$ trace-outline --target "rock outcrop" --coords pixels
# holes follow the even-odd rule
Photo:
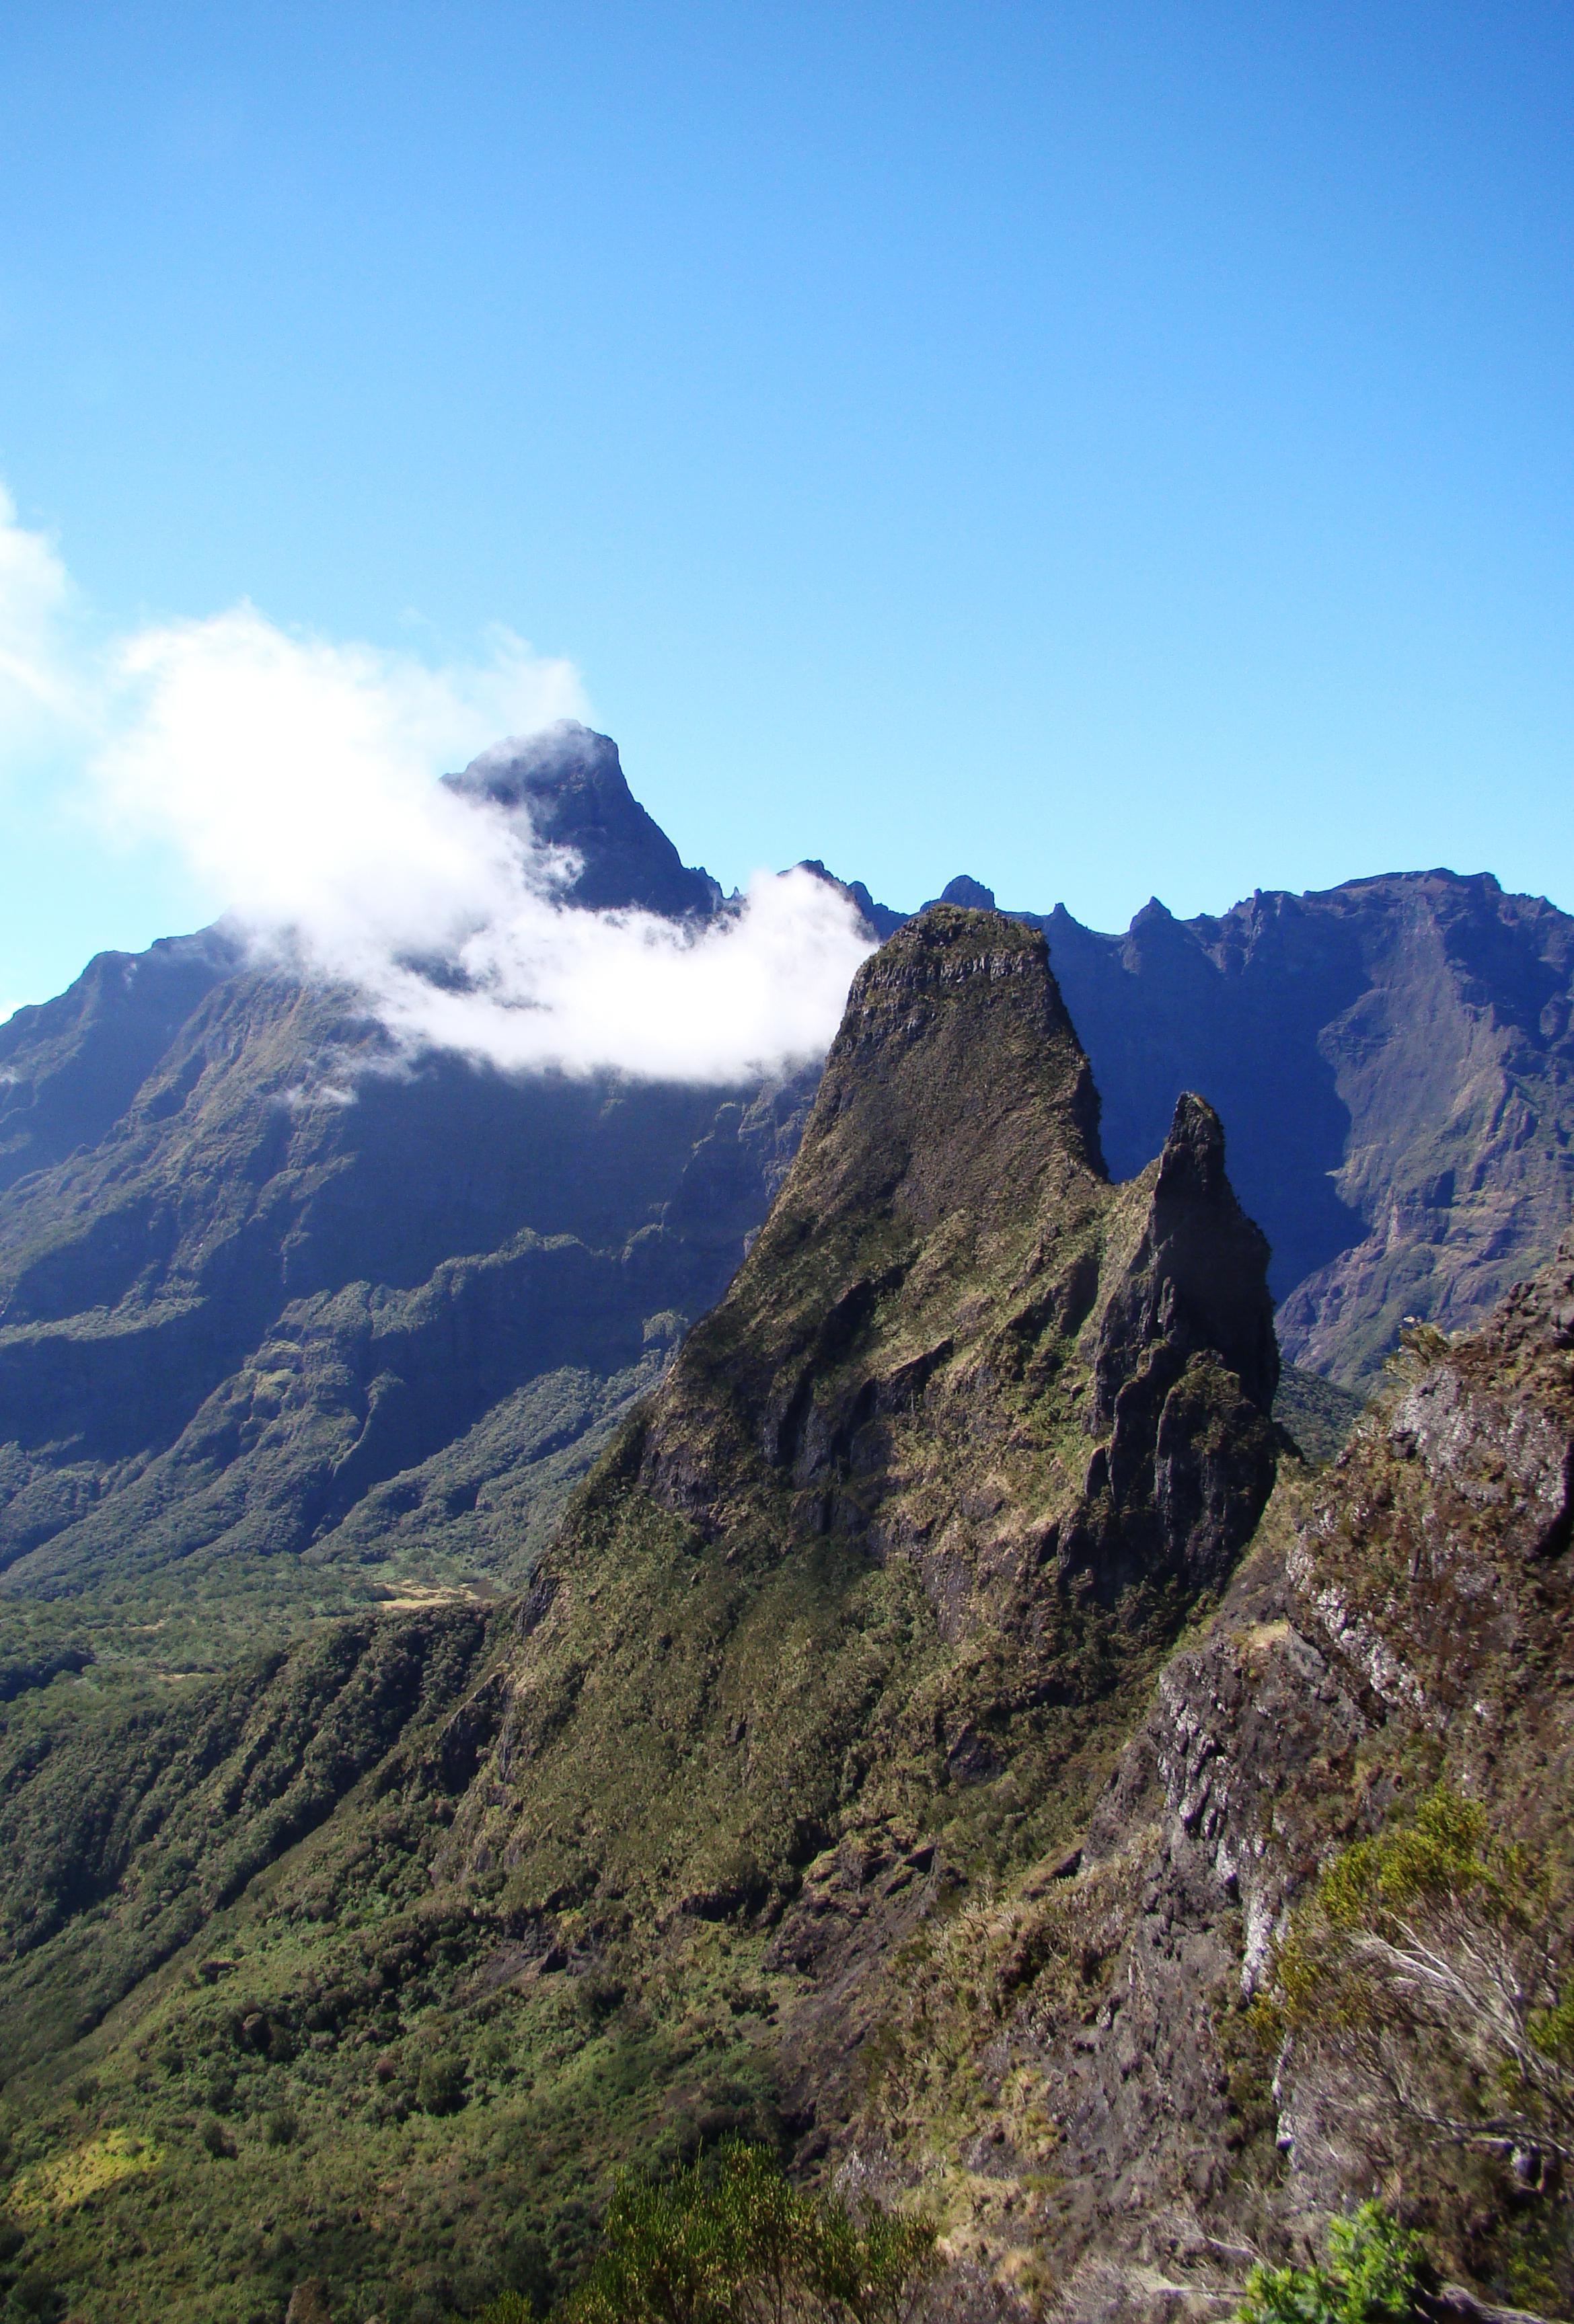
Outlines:
[[[1272,1242],[1281,1344],[1289,1360],[1356,1387],[1370,1387],[1410,1317],[1454,1330],[1480,1322],[1517,1277],[1551,1257],[1574,1204],[1574,1167],[1564,1125],[1574,1056],[1574,920],[1542,899],[1505,894],[1491,876],[1433,872],[1360,880],[1306,896],[1262,890],[1223,915],[1180,921],[1153,901],[1120,937],[1087,931],[1061,908],[1038,921],[1105,1099],[1105,1138],[1117,1174],[1140,1166],[1183,1087],[1202,1092],[1230,1124],[1235,1182]]]
[[[900,933],[859,973],[793,1168],[734,1284],[605,1455],[522,1598],[350,1625],[155,1713],[17,1733],[0,1768],[11,1960],[0,1969],[0,2015],[26,2168],[46,2175],[82,2123],[57,2117],[60,2086],[89,2077],[93,2124],[134,2116],[162,2158],[40,2236],[56,2276],[73,2282],[123,2250],[118,2296],[152,2299],[184,2250],[207,2315],[227,2293],[222,2243],[200,2229],[225,2120],[204,2149],[180,2139],[198,2091],[217,2090],[237,2126],[284,2117],[311,2147],[307,2181],[246,2149],[281,2241],[253,2258],[282,2295],[307,2269],[366,2305],[416,2307],[442,2188],[459,2180],[475,2208],[455,2246],[478,2271],[523,2209],[560,2273],[582,2253],[590,2201],[621,2160],[670,2154],[731,2126],[782,2138],[806,2170],[844,2155],[911,1944],[948,1903],[1066,1850],[1144,1709],[1163,1656],[1245,1545],[1273,1482],[1274,1356],[1263,1240],[1230,1193],[1218,1120],[1189,1097],[1158,1159],[1124,1186],[1104,1172],[1092,1081],[1036,933],[994,915],[943,906]],[[445,2115],[440,2147],[405,2133],[412,2107]],[[459,2300],[451,2271],[428,2304]]]
[[[723,902],[720,888],[702,869],[686,868],[670,839],[630,792],[614,741],[567,719],[529,737],[509,738],[481,753],[462,773],[444,779],[454,790],[525,815],[536,842],[572,853],[579,866],[562,890],[566,901],[593,909],[639,908],[673,918],[709,918]]]
[[[1481,1333],[1449,1342],[1431,1333],[1336,1464],[1316,1481],[1286,1478],[1254,1548],[1203,1633],[1175,1654],[1074,1855],[1042,1868],[934,1946],[886,2031],[886,2085],[853,2136],[864,2174],[947,2191],[955,2247],[1005,2298],[1031,2287],[1060,2314],[1089,2319],[1228,2314],[1250,2259],[1299,2252],[1329,2212],[1377,2190],[1407,2203],[1441,2261],[1496,2297],[1525,2293],[1560,2314],[1573,2282],[1565,2213],[1503,2142],[1495,2159],[1421,2138],[1376,2094],[1358,2117],[1333,2112],[1316,2042],[1280,2034],[1254,2005],[1275,1991],[1277,1953],[1327,1867],[1355,1840],[1406,1826],[1438,1784],[1481,1811],[1495,1840],[1522,1848],[1555,1898],[1569,1881],[1574,1729],[1569,1536],[1574,1439],[1574,1240],[1552,1265],[1515,1290]]]

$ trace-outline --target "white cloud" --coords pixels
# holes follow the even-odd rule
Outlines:
[[[409,658],[289,637],[247,605],[212,618],[143,631],[116,647],[111,664],[112,729],[88,765],[96,793],[121,829],[166,839],[245,925],[277,936],[292,928],[310,962],[332,974],[370,973],[383,953],[445,950],[508,905],[527,862],[499,817],[476,813],[434,779],[500,729],[535,728],[581,707],[579,680],[569,663],[538,660],[518,641],[499,632],[489,660],[470,668],[433,669]]]
[[[653,1079],[733,1080],[824,1052],[836,1031],[853,971],[871,948],[853,909],[837,891],[811,874],[797,870],[752,881],[741,909],[694,932],[647,913],[592,913],[563,908],[528,892],[490,918],[457,948],[457,962],[472,978],[475,990],[450,991],[393,965],[377,987],[384,1021],[411,1043],[458,1048],[509,1068],[556,1064],[572,1070],[604,1065]]]
[[[10,503],[0,500],[0,687],[83,733],[82,768],[97,809],[115,830],[171,845],[267,949],[287,954],[305,973],[356,984],[403,1047],[447,1047],[507,1069],[615,1070],[639,1076],[728,1081],[824,1051],[834,1033],[852,972],[869,947],[855,914],[836,891],[802,872],[755,880],[741,908],[697,930],[640,911],[588,913],[560,900],[570,862],[535,843],[523,819],[443,788],[436,779],[504,734],[526,734],[585,708],[578,673],[499,630],[474,665],[435,669],[412,657],[288,635],[248,604],[213,617],[145,628],[89,660],[61,645],[69,581],[50,546],[17,525]],[[438,984],[412,964],[418,960],[451,972]],[[21,725],[0,720],[0,746]]]
[[[48,538],[21,525],[10,493],[0,484],[0,748],[13,757],[59,725],[75,726],[83,714],[79,687],[69,668],[65,636],[71,591],[65,567]]]

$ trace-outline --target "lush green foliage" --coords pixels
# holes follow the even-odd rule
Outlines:
[[[1406,2324],[1417,2312],[1416,2300],[1426,2273],[1420,2239],[1398,2225],[1378,2203],[1367,2202],[1353,2215],[1329,2223],[1328,2263],[1254,2269],[1238,2314],[1237,2324]]]
[[[1395,1933],[1416,1910],[1477,1900],[1499,1917],[1519,1909],[1533,1892],[1534,1880],[1523,1850],[1495,1841],[1485,1809],[1440,1785],[1423,1800],[1412,1821],[1347,1848],[1324,1875],[1317,1891],[1317,1904],[1330,1928],[1347,1936],[1367,1927]]]
[[[662,2182],[620,2184],[609,2208],[601,2250],[586,2280],[566,2304],[563,2324],[790,2324],[835,2319],[835,2324],[890,2324],[903,2315],[934,2261],[935,2231],[925,2221],[875,2211],[860,2222],[842,2202],[792,2187],[773,2157],[757,2146],[734,2144]]]
[[[1284,1428],[1305,1460],[1315,1468],[1326,1465],[1342,1450],[1363,1407],[1363,1399],[1356,1394],[1311,1372],[1286,1364],[1282,1369],[1273,1406],[1275,1419]]]

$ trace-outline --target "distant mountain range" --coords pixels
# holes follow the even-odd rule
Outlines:
[[[597,1462],[527,1575],[518,1513],[514,1591],[409,1593],[177,1685],[59,1663],[0,1704],[0,2296],[6,2316],[156,2317],[170,2324],[515,2323],[584,2282],[607,2202],[743,2134],[865,2214],[916,2212],[941,2238],[924,2308],[866,2295],[861,2270],[814,2307],[780,2296],[782,2208],[764,2211],[755,2301],[713,2299],[717,2245],[646,2236],[649,2292],[552,2317],[1143,2324],[1238,2317],[1252,2261],[1293,2269],[1249,2315],[1523,2324],[1571,2313],[1574,2221],[1567,2181],[1574,1817],[1574,1236],[1474,1333],[1417,1333],[1338,1462],[1314,1471],[1273,1419],[1280,1370],[1264,1236],[1236,1199],[1215,1109],[1186,1093],[1142,1172],[1111,1180],[1092,1073],[1036,928],[944,904],[903,926],[857,972],[797,1155],[743,1264]],[[336,1167],[373,1211],[375,1145],[300,1147],[301,1117],[221,1060],[294,1038],[287,995],[229,976],[199,1052],[218,1081],[184,1159],[151,1176],[143,1130],[121,1140],[135,1200],[197,1204],[146,1305],[193,1305],[145,1327],[198,1368],[261,1250],[295,1293],[168,1452],[104,1473],[97,1508],[21,1561],[31,1589],[95,1584],[99,1606],[130,1602],[108,1525],[118,1508],[142,1568],[202,1587],[201,1551],[159,1569],[156,1516],[190,1538],[227,1513],[234,1577],[271,1537],[274,1575],[458,1491],[461,1454],[505,1496],[535,1360],[590,1383],[643,1297],[704,1277],[681,1186],[640,1249],[521,1228],[483,1258],[411,1260],[412,1283],[302,1287],[359,1245]],[[1330,2226],[1408,2251],[1375,2193],[1424,2238],[1425,2273],[1318,2277]],[[796,1120],[759,1099],[719,1139],[743,1176],[688,1182],[709,1218]],[[653,1185],[681,1144],[617,1113],[552,1115],[580,1164],[641,1125]],[[201,1222],[224,1217],[240,1258],[205,1277]],[[366,1480],[448,1429],[428,1468]],[[317,1551],[282,1556],[316,1511]],[[468,1146],[422,1149],[460,1176]]]
[[[356,996],[253,964],[224,927],[93,961],[68,992],[0,1028],[0,1550],[9,1591],[43,1602],[112,1588],[160,1618],[212,1593],[242,1625],[302,1606],[328,1611],[387,1586],[523,1572],[614,1423],[727,1285],[797,1149],[819,1071],[727,1089],[546,1074],[514,1079],[442,1054],[395,1073]],[[1356,1390],[1370,1385],[1407,1316],[1461,1326],[1553,1250],[1574,1205],[1574,922],[1544,901],[1505,894],[1489,876],[1430,872],[1358,881],[1320,895],[1257,894],[1220,918],[1178,922],[1155,900],[1121,937],[1087,930],[1063,910],[1013,915],[1040,928],[1101,1096],[1102,1154],[1118,1181],[1160,1150],[1181,1091],[1200,1093],[1224,1120],[1233,1184],[1268,1238],[1281,1345],[1291,1363]],[[630,793],[611,741],[569,724],[477,760],[453,784],[528,809],[538,832],[581,858],[570,906],[628,906],[703,921],[725,907],[716,881],[689,867]],[[876,936],[904,922],[856,882],[848,889]],[[964,877],[944,890],[948,903],[989,908],[991,891]]]

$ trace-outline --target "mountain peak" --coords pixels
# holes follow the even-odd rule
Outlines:
[[[533,834],[544,844],[571,849],[581,860],[581,870],[565,891],[568,901],[588,909],[641,908],[670,917],[709,917],[721,899],[718,887],[703,870],[684,866],[676,848],[629,789],[616,742],[576,721],[564,719],[530,736],[504,738],[481,753],[459,774],[443,778],[450,790],[528,816]]]
[[[963,874],[952,879],[942,890],[940,901],[949,905],[993,912],[996,908],[995,891],[968,875]]]
[[[1103,1178],[1097,1129],[1098,1102],[1086,1058],[1053,978],[1042,934],[1006,917],[940,902],[906,924],[858,970],[828,1064],[815,1121],[867,1122],[871,1167],[902,1146],[924,1157],[920,1174],[926,1179],[968,1156],[970,1206],[1023,1201],[1023,1175],[1059,1170],[1061,1157]],[[1016,1145],[1024,1112],[1037,1124],[1033,1136]],[[837,1143],[846,1148],[848,1129],[842,1127]]]
[[[924,1408],[921,1434],[950,1425],[1023,1453],[1007,1499],[1038,1511],[1055,1556],[1116,1591],[1145,1573],[1222,1572],[1239,1540],[1240,1509],[1259,1508],[1273,1465],[1264,1432],[1276,1377],[1264,1237],[1241,1212],[1223,1171],[1223,1134],[1210,1107],[1185,1095],[1162,1156],[1126,1186],[1111,1186],[1098,1149],[1097,1092],[1037,930],[1004,917],[937,903],[906,925],[857,971],[802,1145],[771,1214],[723,1302],[694,1329],[643,1427],[641,1489],[714,1538],[783,1486],[829,1498],[814,1519],[889,1543],[947,1530],[921,1485],[935,1446],[874,1460],[870,1416]],[[1010,1438],[1024,1410],[1044,1393],[1058,1417],[1046,1435]],[[1005,1565],[980,1549],[977,1572],[946,1587],[989,1595]],[[1155,1485],[1155,1431],[1163,1428],[1168,1464],[1187,1486]],[[1108,1443],[1088,1468],[1089,1441],[1107,1434]]]

